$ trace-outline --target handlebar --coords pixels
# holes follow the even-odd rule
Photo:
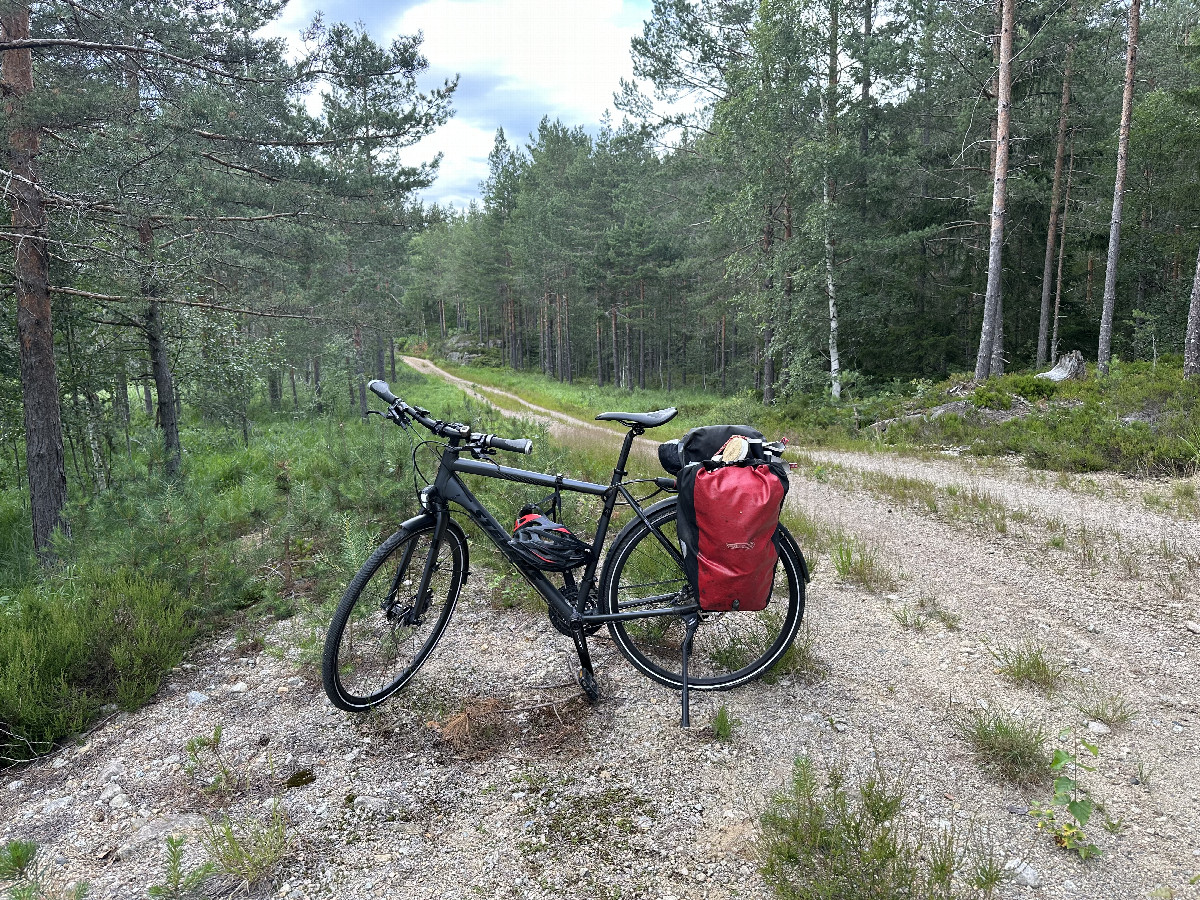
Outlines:
[[[377,379],[369,382],[367,387],[381,399],[390,405],[395,403],[399,399],[391,392],[389,387],[386,382]]]
[[[467,426],[454,423],[448,423],[431,418],[426,410],[411,406],[394,394],[386,382],[376,379],[369,382],[367,386],[373,393],[388,404],[390,417],[399,424],[403,424],[404,419],[412,419],[436,435],[444,437],[458,438],[467,442],[467,448],[474,447],[481,449],[497,449],[527,455],[532,452],[532,441],[528,439],[508,439],[489,434],[471,432]]]

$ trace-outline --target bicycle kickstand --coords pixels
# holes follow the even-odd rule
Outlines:
[[[576,648],[580,664],[578,682],[589,704],[595,705],[600,699],[600,691],[594,675],[589,651],[586,642],[586,637],[581,626],[572,627],[572,635]]]
[[[699,615],[693,614],[685,618],[686,626],[686,631],[681,647],[682,686],[681,697],[681,728],[690,728],[689,687],[689,678],[688,667],[694,636],[700,622]]]

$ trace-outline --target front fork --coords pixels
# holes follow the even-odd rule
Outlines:
[[[448,526],[450,518],[448,509],[443,507],[437,510],[430,547],[423,568],[413,603],[397,623],[403,627],[417,627],[429,606],[430,595],[429,586],[437,567],[441,541]],[[416,545],[416,541],[410,541],[405,548],[403,556],[399,563],[387,598],[384,603],[384,607],[394,607],[401,589],[401,580],[409,568]],[[431,517],[427,516],[407,521],[403,527],[411,527],[413,523]]]

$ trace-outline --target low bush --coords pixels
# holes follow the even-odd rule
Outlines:
[[[120,569],[113,572],[91,569],[24,589],[0,609],[0,657],[6,663],[0,670],[0,761],[14,761],[47,751],[53,742],[84,727],[106,703],[131,710],[147,700],[157,689],[163,673],[179,662],[194,630],[188,621],[190,602],[176,594],[168,584]]]
[[[853,783],[843,770],[830,771],[823,788],[809,758],[801,757],[794,766],[791,784],[774,797],[762,820],[761,856],[763,876],[776,897],[786,900],[933,900],[991,896],[1002,877],[993,853],[982,851],[953,829],[921,828],[921,822],[910,815],[907,779],[873,769]]]

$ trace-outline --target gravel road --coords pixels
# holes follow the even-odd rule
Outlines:
[[[1144,498],[1179,496],[1170,482],[1044,477],[1015,465],[813,451],[794,473],[789,500],[826,530],[854,540],[893,584],[874,592],[839,578],[832,559],[816,553],[806,616],[829,675],[813,684],[794,676],[693,700],[694,729],[680,730],[678,696],[637,677],[602,633],[592,641],[605,699],[594,710],[577,701],[572,644],[538,614],[497,608],[493,598],[509,584],[475,565],[457,615],[432,661],[404,693],[375,715],[352,717],[330,708],[298,644],[308,635],[303,617],[271,627],[259,648],[226,636],[194,650],[150,706],[111,718],[80,742],[0,778],[0,838],[36,840],[52,879],[90,881],[94,898],[137,898],[162,879],[165,836],[185,834],[188,865],[198,863],[205,817],[264,815],[277,800],[290,834],[290,856],[260,891],[288,898],[624,897],[713,898],[766,896],[754,849],[759,816],[802,753],[824,766],[907,772],[913,827],[970,831],[1005,860],[1024,862],[1022,882],[1003,885],[998,896],[1040,898],[1190,897],[1200,868],[1200,716],[1197,711],[1199,529],[1194,516]],[[1091,734],[1077,703],[1101,695],[1120,695],[1138,712],[1134,721],[1097,737],[1101,755],[1083,783],[1103,806],[1088,833],[1104,854],[1083,864],[1036,830],[1026,808],[1050,789],[1009,785],[982,769],[952,725],[956,713],[984,705],[1043,723],[1051,745],[1065,726]],[[1033,643],[1066,668],[1069,677],[1051,697],[1003,679],[989,650]],[[214,761],[189,773],[186,744],[221,725],[226,788],[206,789]],[[736,720],[731,742],[718,742],[704,726],[723,701]],[[919,631],[897,621],[918,617],[921,603],[958,619],[954,630],[930,618]],[[461,710],[474,710],[472,741],[452,741],[465,725]],[[535,409],[565,429],[591,426]]]

